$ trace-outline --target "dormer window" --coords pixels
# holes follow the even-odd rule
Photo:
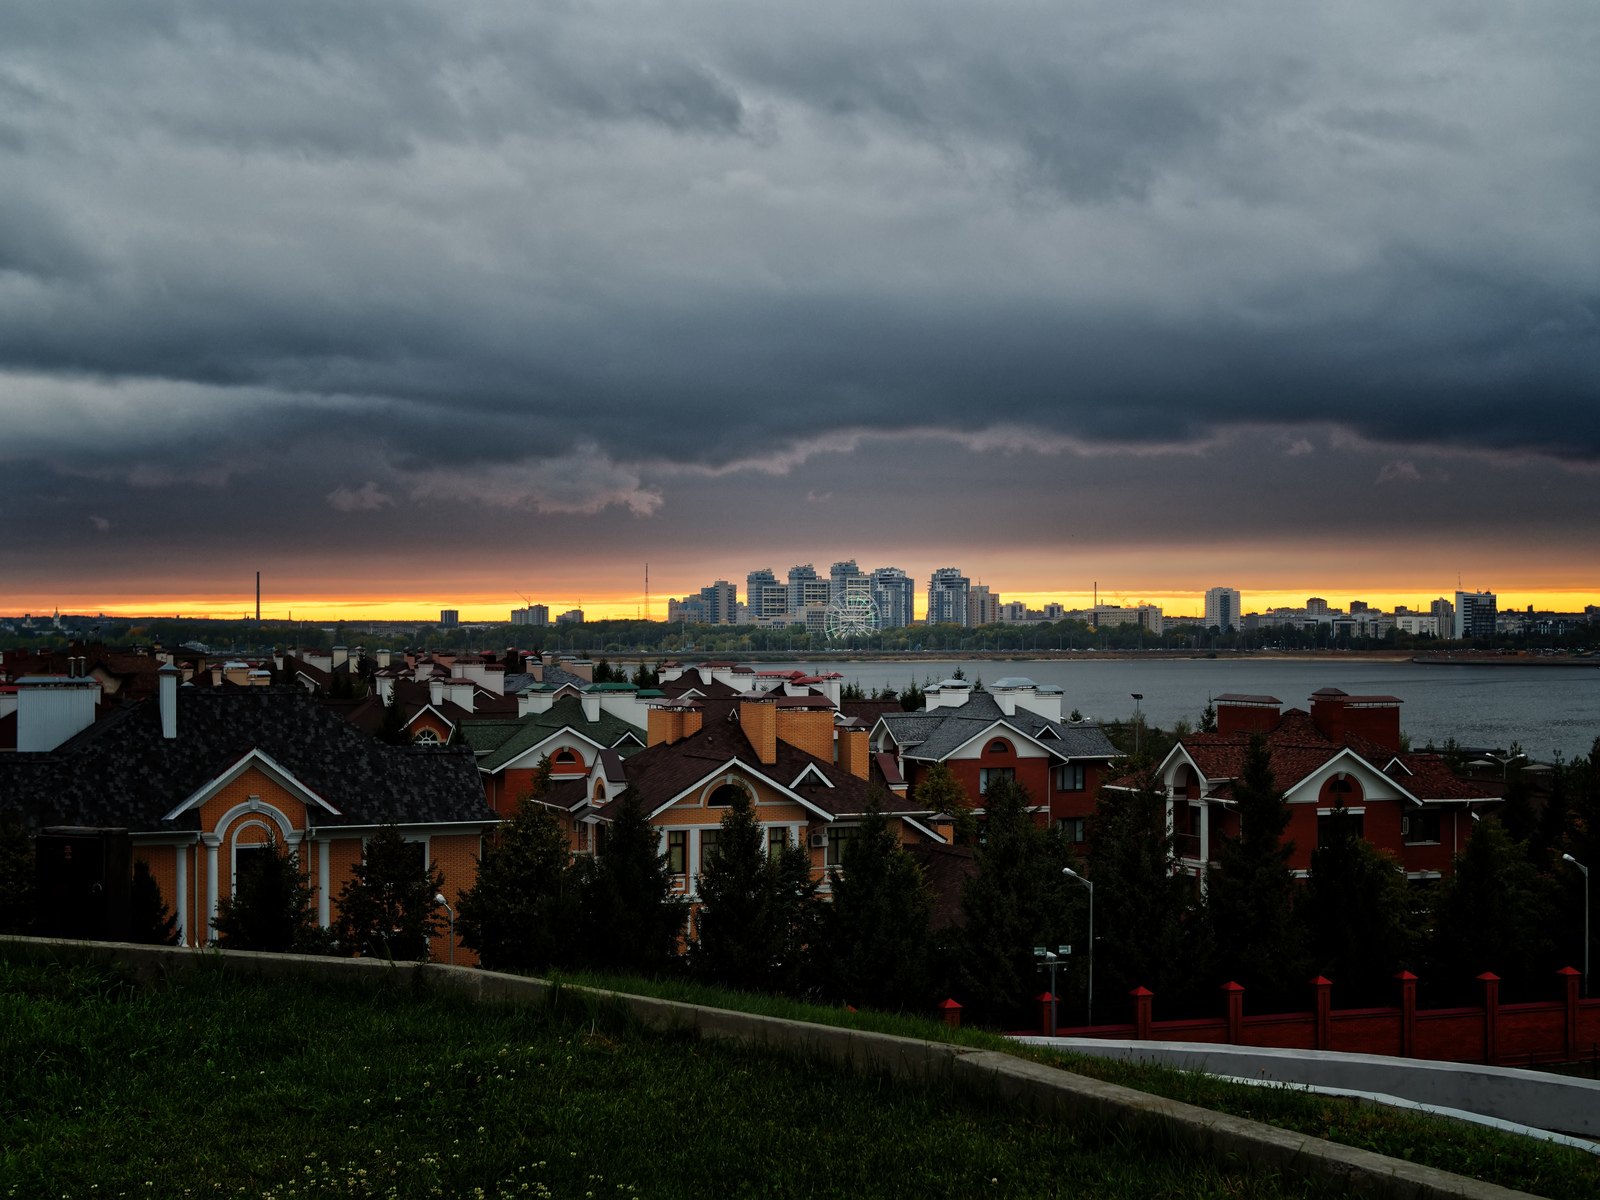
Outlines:
[[[573,751],[564,749],[558,752],[552,760],[554,766],[572,766],[576,765],[578,761],[577,757]]]

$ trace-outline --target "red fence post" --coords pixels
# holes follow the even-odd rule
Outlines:
[[[953,1028],[960,1028],[962,1006],[952,998],[948,998],[936,1006],[941,1012],[944,1023]]]
[[[1228,1043],[1236,1045],[1242,1044],[1242,1010],[1243,986],[1233,980],[1220,986],[1227,994]]]
[[[1569,966],[1561,969],[1557,972],[1563,979],[1565,986],[1565,1034],[1564,1043],[1565,1059],[1570,1062],[1575,1060],[1578,1052],[1577,1041],[1577,1025],[1580,972]]]
[[[1491,972],[1486,972],[1477,977],[1483,986],[1484,1028],[1484,1060],[1486,1064],[1495,1065],[1497,1056],[1498,987],[1500,977]]]
[[[1141,986],[1130,992],[1135,1002],[1135,1039],[1140,1040],[1150,1040],[1153,993]]]
[[[1039,1026],[1042,1036],[1054,1037],[1056,1032],[1052,1018],[1054,1010],[1053,1006],[1056,998],[1051,992],[1045,991],[1035,997],[1039,1005]]]
[[[1309,982],[1316,988],[1315,1005],[1315,1050],[1329,1050],[1329,1017],[1331,1006],[1331,981],[1320,975]]]
[[[1415,1057],[1414,1036],[1415,1032],[1416,994],[1417,977],[1408,971],[1403,971],[1395,975],[1401,984],[1401,1045],[1400,1054],[1404,1057]]]

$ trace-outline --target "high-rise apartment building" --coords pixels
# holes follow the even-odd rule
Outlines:
[[[1329,614],[1329,605],[1325,598],[1318,597],[1309,597],[1304,608],[1309,615],[1321,616]]]
[[[459,626],[459,610],[441,610],[440,625],[444,628],[455,628]]]
[[[851,595],[871,595],[870,576],[858,567],[854,559],[846,561],[834,563],[830,570],[830,582],[829,599],[830,604],[839,602]]]
[[[933,573],[929,583],[926,621],[928,625],[945,624],[966,625],[968,612],[967,596],[971,585],[969,578],[962,575],[958,568],[941,568]]]
[[[547,605],[530,605],[525,608],[511,610],[511,625],[516,626],[522,625],[543,627],[550,625],[549,610]]]
[[[877,607],[881,628],[899,628],[913,623],[915,586],[914,581],[904,570],[896,567],[883,567],[872,572],[870,577],[872,597]]]
[[[1429,612],[1435,618],[1436,636],[1443,637],[1454,636],[1455,606],[1451,601],[1441,597],[1431,602]]]
[[[738,617],[737,587],[727,581],[719,580],[700,590],[700,596],[704,607],[706,624],[736,624]]]
[[[1205,625],[1207,629],[1216,628],[1223,632],[1239,629],[1242,601],[1241,593],[1236,589],[1224,587],[1214,587],[1207,590],[1205,597]]]
[[[750,573],[747,577],[746,603],[749,611],[749,621],[758,624],[770,624],[782,618],[789,610],[788,604],[789,590],[786,584],[780,583],[771,569],[761,569]]]
[[[974,628],[1000,621],[1000,596],[991,593],[988,585],[979,584],[969,586],[967,597],[967,625]]]
[[[1473,593],[1458,591],[1454,593],[1454,638],[1492,638],[1496,633],[1497,597],[1493,592]]]
[[[791,567],[788,573],[788,611],[796,614],[809,604],[816,602],[817,591],[816,584],[822,583],[821,603],[827,605],[829,597],[829,583],[825,580],[820,580],[814,566],[810,563]]]

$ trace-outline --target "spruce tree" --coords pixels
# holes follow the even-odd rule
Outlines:
[[[666,856],[659,852],[658,834],[643,812],[636,794],[631,788],[623,791],[609,828],[597,854],[586,864],[581,890],[581,955],[586,962],[601,969],[659,976],[677,964],[679,939],[687,916],[688,902],[672,893],[672,877]]]
[[[1362,1007],[1392,1002],[1396,972],[1420,969],[1421,923],[1411,888],[1395,855],[1375,847],[1356,832],[1355,820],[1340,807],[1334,811],[1325,842],[1312,853],[1309,879],[1297,902],[1312,956],[1310,970],[1332,980],[1340,1007]]]
[[[553,813],[537,801],[534,790],[519,795],[512,817],[502,822],[486,843],[474,885],[460,897],[457,930],[463,944],[477,951],[484,966],[494,970],[523,971],[570,965],[578,913],[578,877],[573,865],[569,839]]]
[[[32,931],[34,912],[35,866],[34,841],[27,829],[17,820],[0,821],[0,934],[27,934]]]
[[[963,886],[961,906],[965,921],[960,969],[952,990],[977,1020],[1013,1024],[1028,1017],[1030,998],[1049,985],[1037,972],[1034,947],[1070,943],[1088,945],[1072,933],[1084,930],[1083,890],[1063,877],[1062,868],[1076,861],[1058,831],[1038,829],[1028,808],[1032,798],[1024,786],[1010,780],[991,783],[986,793],[982,842],[976,854],[976,871]]]
[[[969,846],[977,840],[978,824],[974,804],[955,775],[943,761],[937,761],[929,768],[923,780],[916,784],[914,790],[914,801],[924,809],[935,814],[944,813],[951,817],[955,845]]]
[[[1470,838],[1456,859],[1454,872],[1438,886],[1426,979],[1462,1003],[1475,998],[1474,977],[1488,970],[1503,978],[1502,998],[1540,993],[1550,973],[1563,965],[1551,933],[1558,920],[1554,902],[1558,886],[1553,878],[1542,875],[1529,860],[1525,844],[1513,838],[1497,818],[1490,817],[1474,823]]]
[[[424,866],[423,845],[406,842],[395,825],[385,825],[367,840],[362,860],[352,868],[353,877],[343,884],[338,899],[337,939],[345,952],[400,961],[420,961],[429,957],[430,939],[445,932],[435,897],[441,893],[444,878],[437,865]]]
[[[174,945],[177,941],[175,926],[176,922],[146,861],[139,859],[133,863],[129,902],[130,912],[130,940],[137,943],[160,945]]]
[[[397,696],[391,695],[389,703],[384,707],[382,719],[377,735],[378,739],[386,744],[398,746],[409,744],[410,737],[406,729],[404,716]]]
[[[242,856],[237,868],[234,895],[220,899],[215,923],[220,947],[227,949],[275,952],[317,952],[325,942],[311,915],[313,892],[296,852],[287,852],[273,839],[265,847]]]
[[[813,941],[818,917],[808,851],[802,846],[787,846],[770,856],[763,851],[763,832],[756,821],[750,797],[741,790],[722,819],[715,850],[705,858],[699,877],[700,907],[695,920],[695,939],[689,955],[693,972],[708,981],[741,990],[797,993],[805,978],[805,950]]]
[[[1239,820],[1238,836],[1223,836],[1216,862],[1207,873],[1206,909],[1219,983],[1231,979],[1255,993],[1255,1005],[1289,1005],[1302,998],[1309,973],[1295,911],[1295,886],[1289,863],[1295,844],[1281,839],[1291,817],[1283,792],[1277,788],[1265,736],[1257,732],[1251,736],[1240,773],[1232,788]]]
[[[1214,994],[1200,979],[1209,959],[1205,923],[1198,918],[1194,878],[1172,870],[1172,839],[1168,831],[1165,794],[1154,774],[1145,774],[1128,789],[1101,788],[1095,813],[1087,823],[1088,844],[1087,873],[1095,885],[1096,981],[1097,1019],[1111,1020],[1126,1007],[1128,991],[1141,986],[1157,993],[1165,1013],[1211,1011]]]
[[[895,837],[882,810],[881,789],[875,789],[842,871],[829,871],[831,899],[823,915],[819,975],[824,994],[832,1000],[887,1011],[927,1011],[933,1002],[931,983],[934,898],[919,867]]]

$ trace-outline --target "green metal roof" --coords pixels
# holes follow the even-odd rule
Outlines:
[[[514,721],[464,721],[461,728],[469,743],[479,755],[478,767],[492,772],[564,728],[569,728],[604,747],[614,747],[625,757],[643,746],[647,736],[646,730],[603,710],[596,721],[586,720],[579,697],[567,696],[555,702],[547,712],[529,714]],[[619,743],[630,733],[638,739],[639,744]]]

